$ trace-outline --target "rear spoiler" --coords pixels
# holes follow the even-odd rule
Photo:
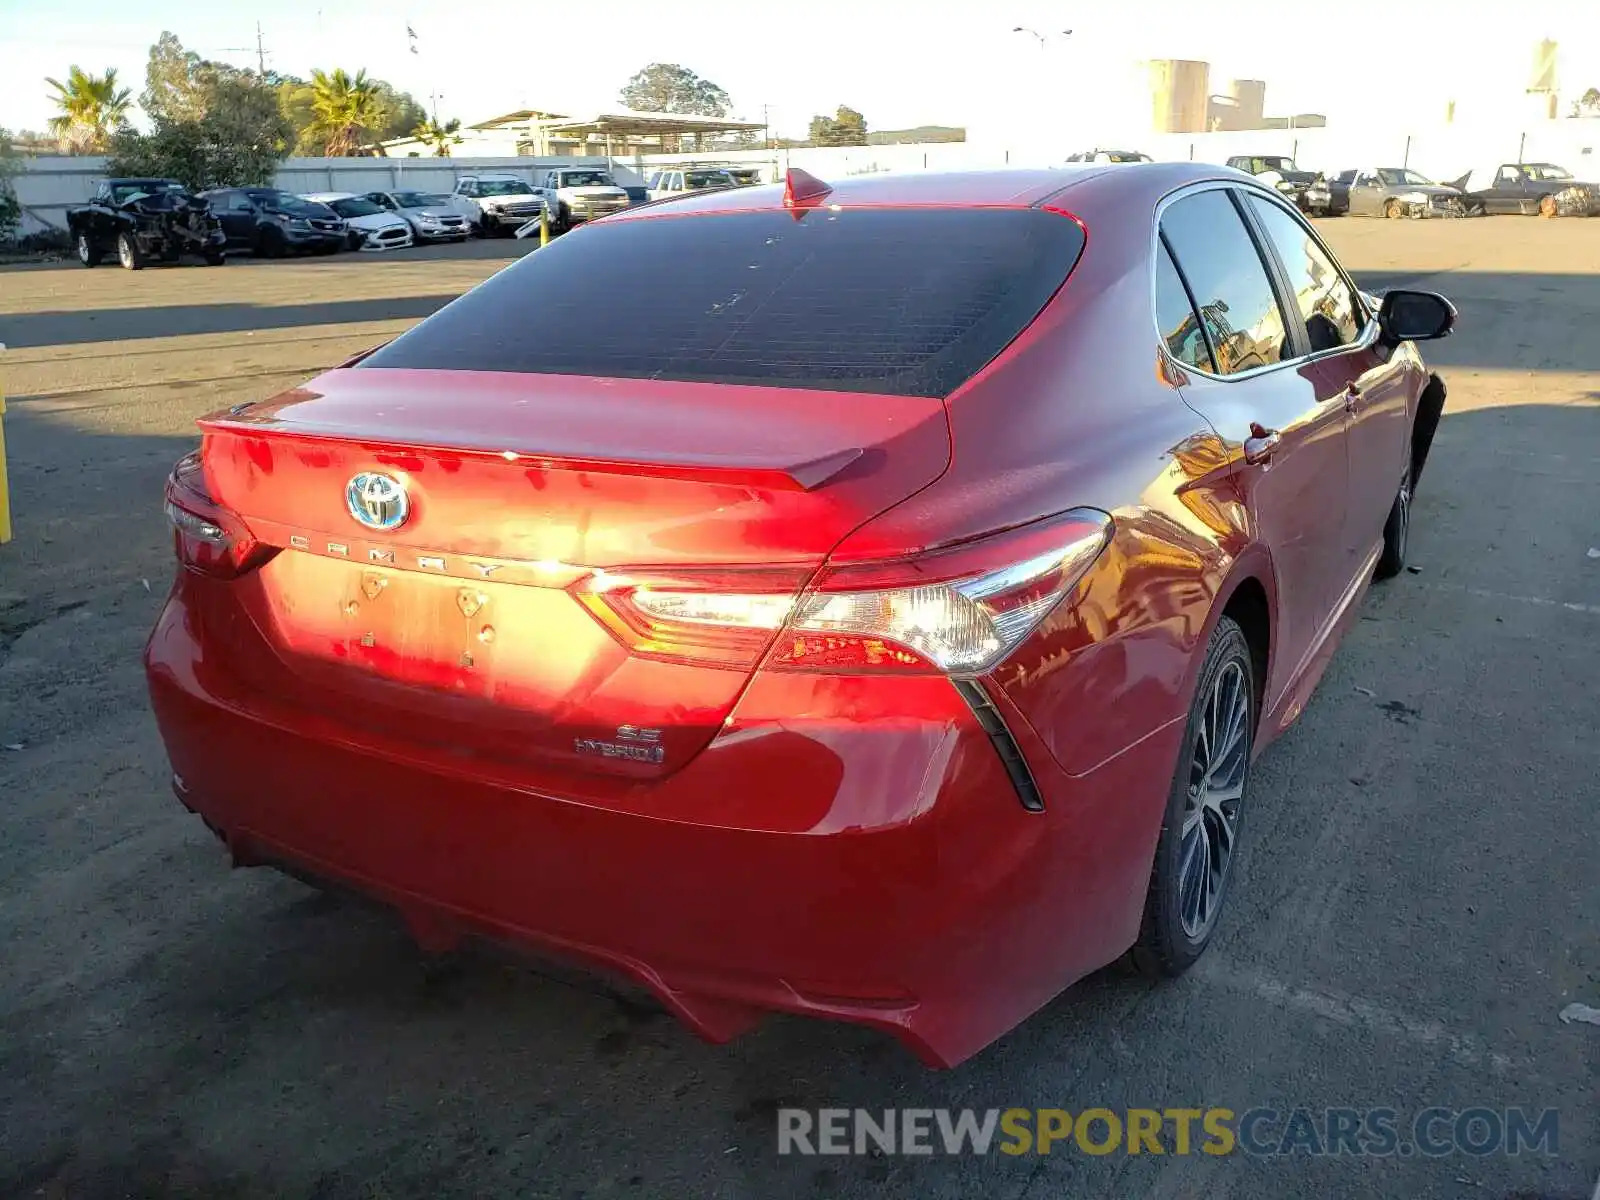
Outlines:
[[[429,444],[427,448],[504,460],[549,469],[681,480],[775,491],[813,491],[841,473],[866,453],[862,447],[849,447],[812,460],[782,465],[761,466],[718,463],[645,462],[530,452],[517,454],[467,446]],[[271,438],[357,440],[365,447],[383,446],[399,453],[414,452],[420,447],[414,442],[375,441],[368,432],[332,428],[276,427],[260,417],[253,419],[246,414],[251,406],[243,405],[197,422],[202,431]]]

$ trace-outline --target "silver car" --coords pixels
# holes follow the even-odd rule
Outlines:
[[[465,241],[471,233],[471,226],[463,216],[450,207],[449,197],[440,194],[402,190],[365,193],[365,198],[407,220],[417,241]]]
[[[1467,215],[1463,195],[1456,188],[1436,183],[1416,171],[1406,168],[1369,168],[1345,170],[1329,184],[1333,207],[1346,207],[1350,215],[1397,218],[1457,217]]]

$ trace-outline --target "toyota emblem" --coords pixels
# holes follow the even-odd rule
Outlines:
[[[348,512],[357,522],[369,528],[386,531],[396,529],[406,521],[409,513],[409,501],[406,491],[399,481],[388,475],[375,472],[364,472],[356,475],[347,484],[345,495]]]

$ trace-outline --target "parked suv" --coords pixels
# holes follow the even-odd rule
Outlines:
[[[448,199],[451,210],[461,215],[484,237],[511,231],[531,220],[537,220],[544,210],[544,199],[530,183],[512,172],[465,176],[458,180],[454,191]]]
[[[289,192],[268,188],[224,188],[202,193],[221,224],[229,247],[249,249],[264,257],[279,257],[291,250],[306,250],[326,254],[334,253],[345,246],[348,236],[347,223],[325,205],[309,201]]]

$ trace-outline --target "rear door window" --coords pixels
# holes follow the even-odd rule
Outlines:
[[[873,208],[832,210],[822,207],[798,215],[785,210],[612,221],[552,243],[481,285],[361,363],[359,369],[398,367],[629,377],[935,396],[947,395],[993,358],[1030,323],[1070,273],[1085,243],[1079,225],[1059,215],[1031,209]],[[671,289],[640,286],[651,277],[675,280]]]
[[[1185,195],[1169,205],[1161,217],[1161,228],[1176,262],[1193,293],[1215,357],[1218,373],[1229,375],[1268,366],[1294,355],[1287,327],[1266,268],[1227,189],[1214,189]]]

